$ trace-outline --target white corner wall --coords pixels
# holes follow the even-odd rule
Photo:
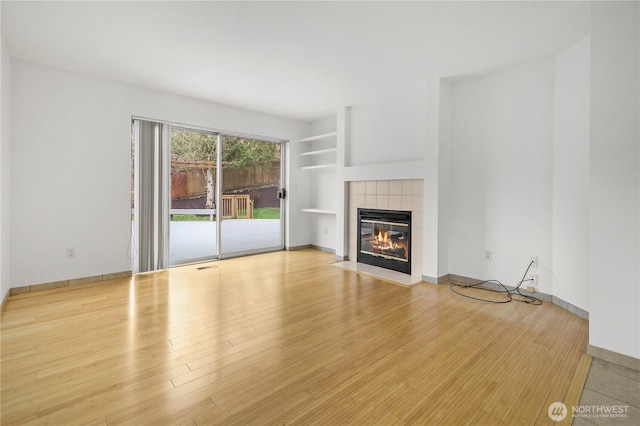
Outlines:
[[[640,4],[636,2],[592,2],[591,53],[590,179],[589,202],[589,345],[640,359],[640,129],[640,64]]]
[[[446,79],[440,80],[439,101],[439,111],[438,170],[438,220],[437,224],[438,228],[437,273],[437,278],[444,276],[451,273],[449,264],[450,250],[450,218],[451,214],[450,209],[451,187],[451,145],[452,113],[451,84]]]
[[[555,58],[554,133],[553,142],[553,233],[552,248],[553,256],[552,291],[553,295],[578,307],[588,311],[589,224],[588,220],[589,164],[589,97],[590,75],[590,40],[588,36],[560,53]]]
[[[8,293],[11,286],[10,261],[11,223],[11,173],[11,131],[10,122],[11,114],[10,110],[11,104],[11,60],[4,39],[0,39],[0,102],[0,185],[0,299],[4,298]]]
[[[449,266],[452,273],[480,279],[497,279],[512,286],[521,279],[531,256],[538,256],[540,266],[532,272],[539,274],[539,290],[546,293],[552,293],[551,274],[552,268],[551,241],[552,208],[551,204],[553,139],[554,61],[550,58],[477,77],[451,82],[452,105],[450,207],[450,253]],[[492,251],[492,261],[483,260],[484,250]]]
[[[130,86],[13,60],[11,72],[12,119],[11,188],[11,287],[15,287],[130,270],[129,248],[130,232],[130,181],[131,153],[130,120],[132,115],[147,117],[205,127],[292,140],[306,135],[309,124]],[[308,240],[297,231],[306,225],[300,214],[292,214],[287,219],[287,246],[307,244]],[[300,180],[294,157],[289,159],[293,162],[287,184]],[[300,207],[294,190],[287,201],[291,211],[298,211]],[[76,248],[76,259],[66,259],[66,247]]]
[[[423,251],[422,274],[429,282],[437,282],[438,278],[445,274],[439,270],[440,248],[440,243],[446,236],[440,234],[441,230],[439,226],[441,222],[439,204],[443,189],[440,185],[441,174],[448,164],[441,164],[442,143],[441,136],[441,125],[445,124],[441,119],[442,95],[443,89],[446,93],[445,97],[449,98],[450,92],[440,79],[432,79],[427,81],[424,97],[424,129],[425,134],[424,141],[424,159],[422,168],[423,184]]]

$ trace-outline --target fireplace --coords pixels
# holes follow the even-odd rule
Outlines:
[[[357,261],[360,262],[401,272],[411,275],[411,211],[406,211],[367,209],[359,208],[358,213],[358,222]]]

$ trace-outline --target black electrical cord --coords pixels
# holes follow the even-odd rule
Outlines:
[[[543,301],[535,297],[520,293],[520,288],[523,283],[527,281],[532,281],[532,279],[525,279],[529,270],[534,263],[532,260],[525,271],[523,277],[514,289],[510,290],[498,280],[487,280],[471,285],[467,285],[456,283],[450,283],[450,289],[455,293],[464,297],[475,300],[491,303],[508,303],[512,301],[517,301],[534,305],[541,305]],[[507,298],[504,300],[494,300],[470,296],[459,291],[455,288],[476,288],[480,290],[497,293],[506,293]],[[488,283],[495,283],[500,286],[497,290],[479,286]]]

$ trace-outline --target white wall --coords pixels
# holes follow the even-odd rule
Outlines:
[[[639,147],[640,87],[639,4],[635,2],[592,2],[591,53],[590,181],[589,200],[589,307],[590,320],[589,341],[591,345],[640,359],[640,240],[639,236],[640,206]]]
[[[422,275],[430,282],[435,282],[443,274],[439,271],[440,247],[440,213],[439,202],[442,195],[440,185],[440,176],[449,165],[440,163],[442,150],[441,143],[440,126],[444,124],[440,117],[442,105],[441,101],[443,85],[439,79],[432,79],[427,82],[423,101],[425,105],[424,123],[425,135],[423,142],[424,150],[424,161],[422,166],[424,207],[423,208],[423,265]],[[451,92],[447,86],[448,99]],[[450,117],[450,111],[446,112]],[[443,234],[442,238],[447,238]]]
[[[403,92],[364,104],[350,106],[350,127],[349,144],[347,148],[346,165],[353,166],[389,163],[420,160],[424,159],[425,121],[426,114],[425,93],[425,88],[421,86],[409,91]]]
[[[130,270],[129,249],[130,227],[130,120],[132,115],[147,117],[205,127],[284,139],[295,140],[307,133],[309,124],[139,88],[17,61],[12,62],[12,154],[11,183],[12,193],[11,288],[27,285]],[[307,240],[296,231],[303,226],[299,215],[290,215],[286,246],[305,244]],[[294,157],[289,182],[300,180]],[[299,208],[294,190],[287,202],[293,210]],[[75,247],[76,259],[66,259],[66,247]]]
[[[1,39],[0,80],[0,97],[1,103],[0,110],[0,284],[0,299],[6,296],[11,286],[10,261],[10,252],[11,230],[10,226],[11,190],[10,184],[11,160],[11,150],[10,103],[11,95],[10,91],[11,67],[11,62],[7,48],[3,39]]]
[[[487,113],[482,100],[490,96],[487,79],[483,77],[451,82],[451,106],[450,189],[450,252],[449,265],[451,273],[478,278],[485,278],[482,252],[485,248],[484,219],[484,196],[485,186],[484,141],[487,137]]]
[[[451,84],[444,79],[440,81],[439,109],[438,174],[438,250],[437,257],[438,261],[437,276],[441,277],[451,273],[449,264],[450,250],[449,242],[450,238],[449,232],[450,227],[451,173],[451,147],[452,113]]]
[[[540,291],[551,293],[551,196],[552,174],[554,65],[552,58],[491,73],[487,75],[452,82],[451,178],[450,211],[450,253],[449,266],[452,273],[482,279],[497,279],[507,284],[515,284],[520,280],[529,262],[530,256],[538,256],[540,266],[537,270]],[[493,261],[483,260],[483,250],[492,250]]]
[[[590,39],[587,37],[557,55],[555,61],[554,129],[553,146],[553,232],[552,248],[553,256],[552,291],[554,295],[583,309],[588,311],[588,269],[589,261],[588,216],[589,154],[589,96],[590,74]]]

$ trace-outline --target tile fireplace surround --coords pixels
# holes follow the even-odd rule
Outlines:
[[[412,229],[411,276],[422,277],[423,231],[423,190],[424,184],[422,179],[414,179],[410,180],[376,180],[349,182],[348,190],[349,202],[349,220],[348,258],[353,261],[357,261],[357,208],[369,208],[391,210],[404,210],[412,212]]]

